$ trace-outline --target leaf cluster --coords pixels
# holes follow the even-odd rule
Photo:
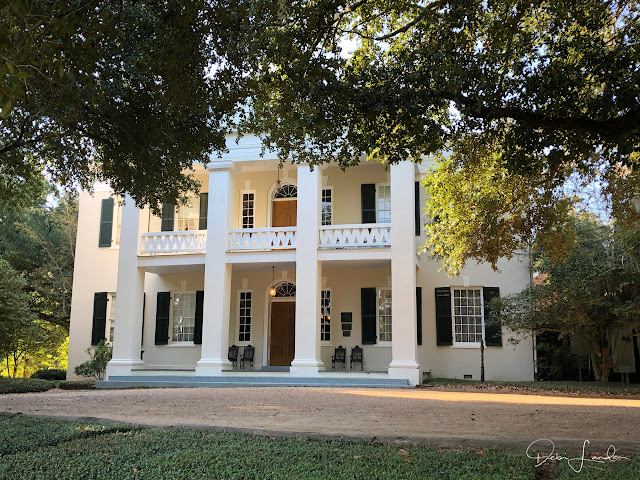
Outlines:
[[[107,366],[112,357],[112,347],[106,343],[105,339],[102,339],[95,347],[94,349],[88,348],[86,351],[90,358],[91,359],[78,365],[74,369],[74,373],[80,376],[95,377],[96,380],[104,380]]]

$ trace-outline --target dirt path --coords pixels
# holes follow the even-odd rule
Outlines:
[[[545,395],[530,395],[449,391],[441,388],[436,390],[293,388],[201,388],[197,389],[155,389],[72,391],[52,390],[44,393],[0,395],[0,411],[62,417],[88,417],[158,426],[190,425],[276,434],[305,434],[353,438],[376,438],[387,441],[410,441],[434,443],[447,447],[500,445],[526,446],[536,439],[545,438],[553,440],[558,448],[582,449],[583,440],[590,439],[592,451],[605,450],[610,444],[627,453],[640,453],[640,399],[592,398]]]

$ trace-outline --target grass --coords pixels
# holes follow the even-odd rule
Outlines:
[[[27,378],[12,378],[0,377],[0,394],[42,392],[55,388],[59,388],[67,390],[80,390],[93,389],[95,382],[92,380],[70,381],[53,381],[41,379]]]
[[[640,384],[630,384],[611,382],[606,383],[600,382],[555,381],[488,381],[484,383],[489,386],[514,390],[519,390],[535,392],[536,391],[549,391],[567,393],[602,394],[619,395],[627,395],[640,396]],[[451,379],[442,378],[434,378],[425,383],[425,385],[441,385],[448,386],[471,385],[481,388],[481,382],[477,380]]]
[[[78,478],[107,479],[139,478],[144,479],[264,479],[287,478],[310,479],[382,479],[405,478],[428,479],[531,479],[536,477],[534,461],[526,458],[523,450],[442,450],[424,445],[396,444],[276,437],[170,428],[145,429],[131,425],[86,423],[0,413],[0,479],[28,478],[33,479],[74,479]],[[605,478],[614,479],[640,478],[640,460],[634,460],[603,466],[599,469],[586,467],[579,479]],[[576,478],[576,474],[559,464],[559,479]]]

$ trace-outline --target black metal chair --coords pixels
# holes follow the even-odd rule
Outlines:
[[[361,371],[363,371],[363,350],[360,346],[356,346],[352,348],[350,358],[350,369],[352,368],[354,363],[356,362],[360,362],[361,364]]]
[[[335,348],[334,354],[332,357],[332,369],[335,370],[335,363],[337,362],[341,362],[342,364],[342,370],[344,370],[344,366],[346,359],[346,349],[341,346],[337,346],[339,347]]]
[[[240,363],[240,368],[243,369],[244,367],[244,362],[248,361],[250,364],[251,369],[253,369],[254,351],[254,347],[251,345],[247,345],[244,349],[242,355],[241,354],[239,365]]]
[[[238,353],[239,349],[237,345],[233,345],[229,347],[228,355],[228,359],[232,364],[232,368],[234,369],[236,368],[236,364],[238,360]]]

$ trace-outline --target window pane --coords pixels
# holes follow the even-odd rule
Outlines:
[[[322,205],[321,209],[322,215],[322,225],[332,225],[332,191],[329,189],[323,189],[322,192]]]
[[[110,302],[109,323],[109,342],[113,343],[114,333],[115,321],[116,299],[116,293],[111,294]]]
[[[321,306],[320,310],[321,316],[321,341],[331,341],[330,332],[330,312],[331,308],[330,297],[330,290],[322,290],[321,293]]]
[[[453,289],[454,296],[453,300],[454,308],[454,333],[456,342],[472,342],[474,343],[482,341],[482,310],[481,291],[478,289]]]
[[[178,342],[194,340],[195,312],[196,297],[195,293],[174,293],[172,321],[173,319],[173,328],[172,341]]]
[[[178,206],[178,225],[177,230],[179,231],[198,230],[199,226],[199,199],[195,197],[189,197],[187,204]]]
[[[254,193],[242,193],[242,203],[243,207],[242,212],[242,219],[241,223],[243,228],[254,228]]]
[[[239,336],[238,340],[242,342],[248,342],[252,339],[250,337],[252,313],[252,292],[248,291],[240,292],[239,299],[240,297],[239,306]]]
[[[382,342],[392,341],[392,330],[391,307],[391,289],[380,289],[378,292],[378,317],[379,335],[378,340]]]

